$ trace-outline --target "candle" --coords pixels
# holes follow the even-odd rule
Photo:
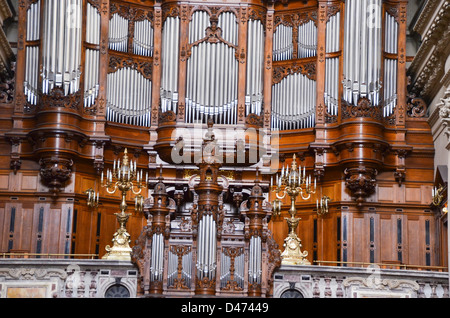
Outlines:
[[[116,168],[116,159],[114,159],[113,170],[117,169]]]
[[[317,209],[318,211],[319,207],[318,199],[316,199],[316,204]]]
[[[316,178],[314,178],[314,191],[316,188]]]
[[[103,184],[103,170],[101,173],[101,184]]]
[[[273,176],[271,176],[270,185],[271,189],[273,186]]]

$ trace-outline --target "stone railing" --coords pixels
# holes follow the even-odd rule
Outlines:
[[[374,297],[383,298],[449,298],[449,276],[448,272],[416,270],[383,269],[376,265],[371,265],[366,268],[333,266],[297,266],[283,265],[275,272],[274,281],[274,298],[370,298]]]
[[[138,273],[137,268],[130,262],[92,259],[94,260],[58,259],[0,259],[0,298],[77,298],[136,297]]]

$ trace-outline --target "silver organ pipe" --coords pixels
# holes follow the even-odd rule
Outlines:
[[[43,80],[42,90],[44,94],[48,94],[55,86],[63,87],[65,95],[72,94],[78,91],[80,83],[81,45],[81,24],[82,0],[46,0],[44,8],[44,19],[43,50],[42,72]]]
[[[334,58],[327,58],[326,61],[324,96],[325,103],[329,114],[333,115],[337,115],[338,111],[339,91],[339,56]],[[336,14],[330,17],[326,27],[326,52],[329,53],[336,52],[340,50],[340,12],[337,12]]]
[[[99,51],[92,49],[86,49],[85,54],[84,79],[84,107],[90,107],[94,104],[99,91]],[[87,2],[86,15],[86,42],[95,45],[99,45],[100,41],[100,15],[97,9]]]
[[[273,61],[288,60],[293,59],[293,27],[281,24],[277,26],[275,31],[273,35]]]
[[[151,250],[150,274],[151,281],[162,281],[163,275],[164,253],[164,238],[162,234],[153,234]]]
[[[249,251],[248,279],[250,284],[261,284],[262,264],[262,260],[261,239],[259,236],[254,236],[250,238]]]
[[[36,2],[31,4],[28,10],[27,11],[27,33],[26,40],[29,41],[34,41],[39,40],[40,36],[40,10],[41,4],[40,6],[41,1],[39,0]]]
[[[216,274],[215,272],[216,266],[216,250],[217,246],[216,229],[216,223],[212,215],[204,215],[199,222],[198,230],[197,249],[197,263],[196,261],[197,274],[198,280],[206,277],[210,280],[214,279]]]
[[[316,56],[317,46],[317,28],[313,21],[310,20],[309,22],[299,25],[298,30],[298,58],[305,58],[309,57]]]
[[[246,105],[246,115],[252,113],[258,115],[260,115],[262,109],[263,91],[263,74],[264,42],[264,29],[260,20],[254,20],[250,19],[248,22],[247,55],[247,74],[245,103]]]
[[[213,43],[199,40],[205,39],[205,29],[210,26],[209,15],[204,11],[195,11],[189,25],[189,45],[199,41],[199,44],[191,46],[191,55],[187,62],[186,93],[186,114],[185,121],[188,123],[193,123],[198,121],[205,122],[208,117],[214,117],[215,123],[232,124],[236,124],[236,114],[238,90],[237,91],[238,77],[238,62],[235,57],[235,52],[234,48],[223,42]],[[218,20],[218,26],[222,31],[222,38],[227,42],[237,47],[238,39],[238,26],[235,15],[230,12],[224,12],[219,15]]]
[[[177,113],[178,93],[178,62],[179,40],[179,29],[180,23],[178,17],[168,17],[164,23],[162,33],[162,60],[161,95],[161,108],[162,112],[171,111]]]
[[[122,68],[115,72],[107,75],[107,120],[113,122],[147,127],[150,126],[151,95],[152,89],[152,81],[146,78],[139,72],[131,68]]]
[[[397,99],[397,59],[384,58],[384,88],[383,95],[384,93],[383,114],[386,117],[392,115]],[[398,23],[393,16],[386,12],[385,15],[385,53],[397,54]]]
[[[237,284],[237,287],[244,288],[245,274],[245,262],[244,264],[245,257],[244,252],[234,258],[234,280]],[[227,283],[231,280],[231,274],[230,270],[231,262],[231,258],[223,252],[221,254],[220,288],[224,288],[227,287]]]
[[[39,78],[38,74],[39,68],[39,46],[27,46],[26,49],[25,76],[23,86],[24,84],[24,93],[27,98],[27,102],[33,105],[36,105],[38,97],[38,82]],[[27,24],[26,28],[27,32],[26,41],[36,41],[40,39],[40,0],[30,5],[27,11]]]
[[[133,45],[133,53],[139,55],[151,57],[153,56],[153,38],[154,34],[153,29],[151,22],[147,20],[142,20],[144,21],[139,21],[135,22],[134,32]]]
[[[315,123],[316,85],[316,81],[310,79],[300,73],[296,73],[287,76],[277,83],[272,86],[272,121],[271,125],[273,130],[285,130],[309,128],[314,127]]]
[[[381,16],[381,0],[346,0],[345,17],[344,46],[344,67],[343,72],[344,76],[343,87],[344,87],[343,96],[347,103],[355,105],[360,97],[367,97],[374,106],[379,104],[380,75],[381,55],[381,30],[380,26]]]
[[[127,52],[128,46],[128,20],[121,16],[116,12],[112,17],[109,22],[109,48],[116,51]]]
[[[184,285],[190,288],[192,277],[192,250],[182,255],[181,263],[182,267],[181,272],[181,279],[184,279]],[[168,256],[168,269],[167,282],[167,286],[174,286],[175,282],[175,279],[178,279],[178,256],[169,249]]]

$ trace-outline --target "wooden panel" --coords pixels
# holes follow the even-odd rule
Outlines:
[[[408,247],[407,249],[408,253],[408,257],[407,264],[423,264],[423,260],[420,259],[420,252],[421,238],[423,242],[423,236],[420,230],[419,219],[414,220],[408,219],[407,223]]]
[[[21,183],[21,190],[25,191],[29,190],[33,190],[36,191],[37,189],[38,178],[37,175],[34,175],[22,174]]]
[[[9,173],[8,175],[2,174],[4,175],[0,175],[0,189],[3,190],[8,190],[9,186]]]
[[[406,193],[405,191],[406,197],[406,201],[409,202],[421,202],[422,195],[421,194],[421,188],[406,187]]]
[[[378,189],[378,200],[381,201],[393,202],[394,200],[394,191],[391,185],[390,187],[384,186],[379,186]]]
[[[380,236],[380,245],[378,248],[380,255],[380,262],[391,261],[397,261],[396,246],[396,236],[395,227],[393,226],[395,217],[386,219],[382,218],[380,220],[380,232],[379,230]]]

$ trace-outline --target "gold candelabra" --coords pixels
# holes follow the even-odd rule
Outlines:
[[[94,190],[93,188],[90,188],[84,192],[87,196],[87,206],[91,208],[93,208],[98,207],[99,201],[99,193]]]
[[[276,198],[273,203],[274,211],[276,215],[279,215],[281,211],[281,200],[285,198],[287,194],[291,200],[291,205],[289,210],[290,218],[285,218],[287,222],[289,230],[289,234],[284,241],[284,245],[285,249],[281,255],[282,259],[282,264],[293,265],[309,265],[310,263],[306,258],[308,251],[301,251],[301,241],[296,234],[296,229],[301,218],[296,218],[296,210],[295,203],[297,197],[301,197],[304,200],[310,200],[311,194],[315,194],[316,190],[316,180],[314,177],[314,185],[311,176],[306,174],[306,167],[297,166],[295,153],[290,167],[287,165],[282,167],[281,174],[276,176],[275,185],[273,183],[273,176],[271,179],[271,190],[276,193]]]
[[[125,148],[122,162],[114,160],[113,170],[107,169],[105,180],[102,171],[101,178],[101,186],[106,188],[106,191],[110,194],[114,194],[118,189],[121,193],[121,202],[119,206],[120,212],[115,214],[120,227],[115,233],[112,240],[113,246],[106,246],[107,253],[102,259],[125,260],[131,260],[130,236],[126,229],[126,224],[131,214],[125,212],[127,208],[126,196],[129,191],[136,195],[135,200],[135,210],[138,212],[143,210],[143,197],[141,194],[142,189],[147,187],[148,181],[148,172],[144,182],[142,168],[139,172],[136,167],[136,161],[130,161],[127,152]]]
[[[434,187],[432,189],[432,205],[436,206],[437,207],[440,205],[444,197],[443,195],[444,189],[442,185],[438,185],[440,186],[438,188]]]
[[[316,200],[317,214],[322,216],[328,213],[329,209],[328,204],[329,201],[331,201],[331,198],[325,195],[320,200],[320,202],[318,199]]]

